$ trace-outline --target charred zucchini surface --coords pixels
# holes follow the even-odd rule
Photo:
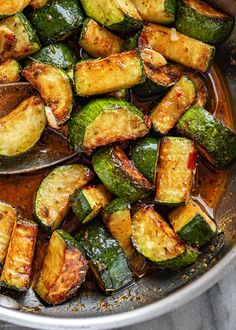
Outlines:
[[[16,60],[10,59],[0,64],[0,84],[6,83],[10,83],[17,82],[20,80],[20,67],[19,63]]]
[[[87,167],[83,165],[77,164],[70,165],[66,165],[58,167],[51,172],[44,178],[39,187],[36,195],[34,212],[41,226],[46,230],[51,232],[59,227],[68,211],[69,211],[69,199],[76,189],[82,188],[84,186],[93,178],[93,174],[91,170]]]
[[[20,105],[6,116],[0,119],[0,155],[9,157],[17,155],[21,153],[25,152],[35,145],[39,139],[46,125],[46,120],[45,109],[43,101],[37,96],[32,96],[23,101]]]
[[[198,147],[200,152],[212,163],[220,169],[226,167],[230,162],[236,158],[236,133],[226,126],[226,125],[203,108],[197,106],[193,106],[182,116],[178,122],[177,127],[178,132],[185,136],[190,138],[195,141]]]
[[[173,33],[171,29],[158,25],[149,23],[145,25],[140,38],[141,42],[141,46],[145,46],[149,45],[156,51],[162,54],[165,58],[190,67],[196,70],[201,72],[205,72],[209,70],[213,61],[215,53],[215,47],[209,45],[196,40],[177,32],[177,37],[173,39]]]
[[[175,0],[141,0],[143,1],[137,0],[132,0],[139,12],[143,20],[150,22],[164,24],[169,24],[175,21]]]
[[[134,142],[131,148],[131,160],[133,161],[134,165],[151,183],[155,184],[156,180],[157,164],[159,155],[160,139],[153,137],[148,136],[141,138]]]
[[[201,246],[208,242],[216,233],[217,227],[214,222],[201,207],[198,203],[191,199],[187,204],[179,207],[168,215],[169,219],[173,227],[175,232],[185,241],[189,243],[194,245]]]
[[[195,39],[203,41],[203,42],[212,44],[219,43],[225,40],[229,35],[233,28],[235,19],[228,15],[217,10],[205,2],[200,0],[181,0],[177,2],[177,11],[176,24],[177,30],[186,35]]]
[[[198,251],[185,245],[165,221],[152,206],[145,205],[140,207],[139,209],[132,218],[132,237],[133,243],[137,250],[147,258],[165,268],[176,269],[192,264],[197,260],[199,253]]]
[[[96,173],[100,179],[110,192],[118,197],[122,197],[126,198],[131,201],[135,201],[139,199],[148,195],[152,191],[153,187],[134,166],[120,147],[116,145],[112,146],[101,149],[93,156],[92,161],[93,166]]]
[[[111,195],[101,183],[97,185],[92,185],[84,187],[86,188],[80,189],[75,191],[70,200],[73,212],[74,212],[78,220],[84,224],[90,221],[97,216],[103,207],[108,204],[111,199]]]
[[[194,143],[189,139],[174,137],[166,137],[162,139],[160,150],[156,189],[156,197],[155,199],[157,203],[169,205],[170,206],[188,202],[192,186],[193,177],[196,166],[196,149]]]
[[[48,120],[50,126],[56,128],[64,123],[69,119],[72,108],[72,89],[69,78],[62,70],[49,64],[41,63],[32,63],[25,68],[22,73],[24,77],[28,80],[33,87],[38,90],[41,96],[47,105],[46,112]]]
[[[2,201],[0,201],[0,264],[2,265],[4,262],[7,252],[12,232],[13,228],[18,216],[18,212],[15,208],[8,204]]]
[[[111,1],[107,0],[97,0],[95,3],[94,0],[81,0],[82,5],[87,15],[92,18],[98,22],[102,25],[112,30],[125,34],[134,32],[142,28],[142,19],[138,11],[134,5],[131,0],[115,0]]]
[[[129,259],[133,256],[135,252],[131,239],[131,216],[130,203],[126,200],[122,198],[115,199],[106,206],[103,211],[102,214],[103,219],[107,228],[111,234],[119,243],[121,247]]]
[[[178,120],[183,114],[192,104],[196,96],[195,88],[193,82],[184,75],[179,81],[168,93],[154,108],[151,112],[150,119],[153,125],[154,130],[158,132],[158,133],[162,135],[166,135],[170,129],[174,127]]]
[[[55,230],[51,236],[47,252],[40,275],[34,289],[37,294],[48,304],[57,305],[63,303],[74,295],[84,281],[86,276],[88,265],[87,267],[87,262],[82,253],[79,245],[73,237],[63,230]]]
[[[136,51],[131,51],[122,53],[110,55],[110,56],[103,59],[89,60],[80,61],[75,67],[75,83],[76,91],[79,96],[88,96],[107,93],[119,90],[119,89],[130,88],[143,82],[144,78],[142,62],[139,55]]]
[[[14,0],[0,0],[0,18],[4,17],[5,16],[11,16],[22,11],[30,2],[32,0],[20,0],[22,1]]]
[[[14,33],[16,40],[16,44],[8,50],[7,49],[1,57],[2,62],[3,61],[10,58],[20,59],[19,60],[24,58],[36,52],[40,49],[40,42],[35,31],[32,27],[30,23],[27,19],[24,14],[20,13],[13,16],[11,16],[1,21],[1,26],[5,26],[9,29]]]
[[[30,6],[35,9],[41,8],[42,7],[48,3],[50,1],[48,0],[31,0],[30,2]]]
[[[37,226],[34,222],[18,218],[15,223],[12,233],[8,250],[6,258],[0,280],[0,286],[1,286],[18,291],[24,291],[29,288],[32,270],[32,265],[37,235],[38,230]]]
[[[130,284],[133,280],[129,262],[125,254],[118,243],[116,239],[113,238],[102,224],[100,219],[89,224],[86,228],[79,231],[76,238],[81,246],[84,250],[89,261],[98,283],[101,289],[107,294],[111,293],[120,289]]]
[[[124,40],[118,36],[112,33],[102,26],[98,24],[94,19],[87,18],[84,22],[80,37],[79,43],[82,48],[89,54],[93,57],[106,57],[112,54],[118,53],[122,52]]]
[[[89,154],[98,147],[103,146],[118,141],[123,141],[136,138],[148,134],[149,128],[145,122],[145,118],[141,111],[131,104],[123,100],[111,99],[99,99],[90,102],[80,111],[72,117],[69,123],[69,131],[68,138],[70,146],[75,150],[81,152],[85,152]]]

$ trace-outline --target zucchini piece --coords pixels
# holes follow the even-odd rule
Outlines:
[[[22,74],[36,90],[38,90],[41,96],[47,105],[46,109],[46,113],[49,125],[54,128],[58,128],[58,126],[63,124],[69,119],[73,104],[73,94],[72,89],[69,78],[65,72],[60,69],[49,64],[41,63],[37,62],[29,65],[23,70]]]
[[[184,73],[186,69],[182,65],[178,64],[169,63],[161,67],[153,67],[143,62],[146,76],[145,82],[136,86],[132,89],[137,96],[142,97],[148,97],[157,96],[163,93],[168,89],[176,84]]]
[[[16,108],[6,116],[0,119],[0,156],[14,156],[19,154],[25,152],[35,145],[39,139],[46,125],[46,120],[45,109],[43,101],[37,96],[33,96],[26,99]]]
[[[110,1],[108,0],[97,0],[96,2],[93,0],[81,0],[82,5],[87,15],[92,18],[98,22],[102,25],[112,30],[125,34],[134,32],[142,28],[142,19],[139,13],[133,3],[129,0],[114,0]]]
[[[71,206],[73,211],[77,218],[81,223],[86,224],[97,216],[103,207],[108,204],[112,197],[103,184],[99,184],[97,185],[91,185],[81,189],[76,190],[70,199]]]
[[[30,59],[45,63],[48,63],[57,67],[61,69],[67,69],[71,67],[75,62],[75,58],[76,58],[74,53],[69,46],[61,42],[60,43],[52,44],[47,46],[43,48],[38,52],[31,56]]]
[[[7,252],[12,232],[13,228],[18,216],[18,212],[15,208],[8,204],[2,201],[0,201],[0,265],[3,265]]]
[[[153,187],[133,165],[132,161],[129,161],[127,157],[123,151],[119,146],[115,145],[101,149],[93,156],[92,161],[93,166],[96,173],[100,179],[110,192],[118,197],[122,197],[126,198],[130,201],[136,201],[141,198],[147,196],[153,188]]]
[[[177,205],[182,203],[186,203],[189,199],[190,193],[192,188],[193,176],[196,166],[196,156],[197,154],[194,143],[190,140],[184,138],[174,137],[166,137],[162,139],[160,150],[158,172],[157,177],[155,201],[160,204],[165,204],[168,206]]]
[[[121,89],[130,88],[144,81],[144,76],[142,62],[139,54],[135,51],[131,51],[122,53],[110,55],[109,57],[103,59],[91,60],[84,60],[77,63],[75,67],[75,83],[76,91],[79,96],[88,96],[107,93]]]
[[[31,276],[32,272],[32,266],[35,247],[38,230],[37,226],[34,222],[18,218],[15,223],[12,233],[7,254],[0,280],[0,286],[4,287],[18,291],[24,291],[28,289],[30,285]]]
[[[15,60],[14,59],[10,59],[0,64],[0,84],[6,83],[10,83],[17,82],[20,80],[20,67],[19,63]]]
[[[141,0],[143,1],[137,0],[132,0],[132,1],[136,7],[140,14],[143,19],[144,20],[148,22],[158,23],[163,24],[169,24],[174,22],[175,18],[175,7],[176,5],[175,0]]]
[[[206,43],[214,44],[222,42],[229,36],[233,28],[234,24],[235,18],[228,15],[219,11],[208,4],[200,0],[179,0],[177,3],[177,7],[176,26],[177,30],[186,35],[195,39],[201,40]]]
[[[175,125],[179,119],[184,113],[191,105],[194,101],[196,97],[195,87],[192,81],[187,78],[186,76],[182,76],[182,77],[179,81],[167,94],[152,110],[150,117],[149,117],[152,123],[153,127],[155,131],[162,135],[166,135]]]
[[[133,162],[136,168],[147,178],[149,182],[155,184],[156,180],[157,164],[159,155],[160,139],[154,137],[146,136],[142,138],[141,138],[134,142],[131,148],[131,159]]]
[[[69,210],[69,199],[76,189],[80,189],[93,179],[93,172],[87,167],[83,165],[77,164],[73,164],[71,165],[67,165],[61,166],[56,168],[45,177],[41,183],[38,189],[35,199],[34,212],[37,219],[41,226],[47,231],[51,232],[59,227]]]
[[[184,244],[167,223],[152,206],[145,205],[140,207],[138,211],[134,215],[132,219],[132,241],[137,250],[147,258],[159,265],[165,268],[176,269],[188,266],[196,261],[199,255],[198,250]]]
[[[140,38],[141,42],[141,46],[147,47],[148,44],[154,50],[162,54],[166,58],[175,62],[185,65],[194,69],[201,72],[205,72],[209,70],[213,61],[215,53],[215,47],[201,42],[201,41],[196,40],[177,32],[175,38],[172,37],[173,34],[172,29],[162,26],[150,23],[145,25]]]
[[[188,72],[187,75],[188,77],[194,84],[196,92],[196,98],[193,104],[193,105],[197,105],[201,107],[203,107],[207,104],[209,99],[209,94],[206,79],[201,75],[197,73],[193,72]]]
[[[36,29],[40,39],[44,44],[49,44],[59,40],[65,39],[69,35],[78,30],[83,23],[85,17],[82,9],[80,4],[78,0],[53,0],[55,1],[50,1],[45,5],[38,9],[33,11],[29,16],[30,20],[32,24]]]
[[[16,40],[15,46],[4,52],[4,57],[1,53],[1,61],[4,61],[10,58],[18,59],[19,60],[27,57],[38,51],[40,48],[40,42],[36,33],[27,19],[24,14],[20,13],[13,16],[7,18],[1,21],[1,25],[4,25],[14,33]]]
[[[75,150],[81,152],[85,152],[89,154],[98,147],[106,145],[116,141],[123,141],[136,138],[148,134],[149,128],[146,123],[143,113],[131,104],[123,100],[111,99],[99,99],[92,101],[83,107],[80,112],[76,113],[71,119],[69,123],[68,139],[71,147]]]
[[[173,227],[175,232],[180,236],[182,240],[194,245],[201,246],[208,242],[216,233],[217,227],[215,223],[200,206],[200,205],[191,199],[187,204],[179,207],[169,214],[169,218],[170,222]]]
[[[62,303],[71,298],[78,290],[81,285],[85,280],[88,267],[87,262],[82,253],[79,245],[73,237],[63,230],[55,230],[51,236],[47,252],[40,275],[34,288],[34,290],[47,304],[57,305]]]
[[[17,13],[22,11],[30,2],[32,0],[20,0],[22,1],[14,0],[0,0],[0,18],[6,17],[7,16],[11,16]]]
[[[194,141],[195,141],[199,150],[209,161],[220,169],[224,168],[236,158],[236,136],[235,132],[230,129],[223,123],[203,108],[197,106],[193,106],[181,117],[176,126],[179,133],[184,136],[189,137]]]
[[[130,284],[133,280],[129,262],[125,254],[119,245],[116,239],[113,238],[102,224],[100,219],[91,223],[83,229],[83,227],[75,237],[84,250],[90,262],[90,266],[95,275],[101,290],[108,294],[114,291],[117,291]]]
[[[102,213],[103,220],[107,228],[111,234],[118,242],[125,253],[130,260],[135,252],[135,250],[132,244],[131,237],[131,218],[130,203],[123,198],[118,198],[106,205]]]
[[[93,57],[106,57],[113,54],[122,52],[124,40],[118,36],[112,33],[92,19],[87,18],[84,22],[79,41],[79,45],[89,54]]]
[[[123,51],[128,51],[136,49],[138,49],[139,40],[140,34],[140,32],[137,33],[127,38],[124,42],[123,47]]]
[[[4,25],[0,25],[0,63],[5,61],[8,59],[10,50],[11,50],[15,47],[17,42],[16,35],[13,31],[11,31],[8,27]]]
[[[37,9],[42,7],[48,3],[50,1],[48,0],[32,0],[30,1],[30,5],[33,9]]]

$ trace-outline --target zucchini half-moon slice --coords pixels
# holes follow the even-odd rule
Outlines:
[[[16,0],[0,0],[0,18],[7,16],[10,16],[22,11],[30,2],[32,0],[20,0],[22,1]]]
[[[0,64],[0,84],[6,83],[10,83],[17,82],[20,80],[20,67],[19,63],[15,60],[14,59],[10,59]]]
[[[49,64],[41,63],[37,62],[29,65],[24,69],[22,73],[23,75],[35,89],[37,89],[42,97],[46,104],[46,112],[48,120],[50,126],[56,128],[64,123],[69,119],[72,108],[73,96],[72,89],[69,78],[65,72],[60,69]]]
[[[45,109],[43,101],[37,96],[33,96],[23,101],[19,106],[6,116],[0,119],[0,156],[14,156],[21,153],[25,152],[35,145],[39,139],[46,125],[46,120]]]

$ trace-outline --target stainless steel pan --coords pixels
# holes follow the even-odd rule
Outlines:
[[[7,308],[0,307],[0,319],[21,325],[43,329],[109,329],[141,322],[156,317],[182,305],[199,295],[216,283],[230,269],[231,265],[236,263],[236,164],[231,168],[226,190],[216,213],[216,219],[224,229],[224,235],[218,235],[213,245],[207,248],[197,265],[177,273],[156,271],[144,278],[128,289],[111,297],[106,298],[99,294],[89,295],[83,292],[71,301],[58,307],[43,307],[31,291],[23,298],[17,301],[24,307],[19,311]],[[220,46],[217,53],[217,62],[225,78],[230,90],[235,118],[236,116],[236,28],[230,39]],[[236,1],[216,1],[211,1],[232,14],[236,15]]]

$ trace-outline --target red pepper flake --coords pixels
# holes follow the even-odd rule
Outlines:
[[[177,95],[177,97],[180,97],[184,94],[182,92],[178,92]]]
[[[188,169],[194,170],[196,168],[197,152],[196,150],[194,151],[189,154],[188,167]]]
[[[88,230],[87,229],[84,233],[84,238],[87,239],[89,234]]]
[[[107,306],[108,305],[104,302],[100,304],[102,305],[101,306],[102,308],[106,308]]]

